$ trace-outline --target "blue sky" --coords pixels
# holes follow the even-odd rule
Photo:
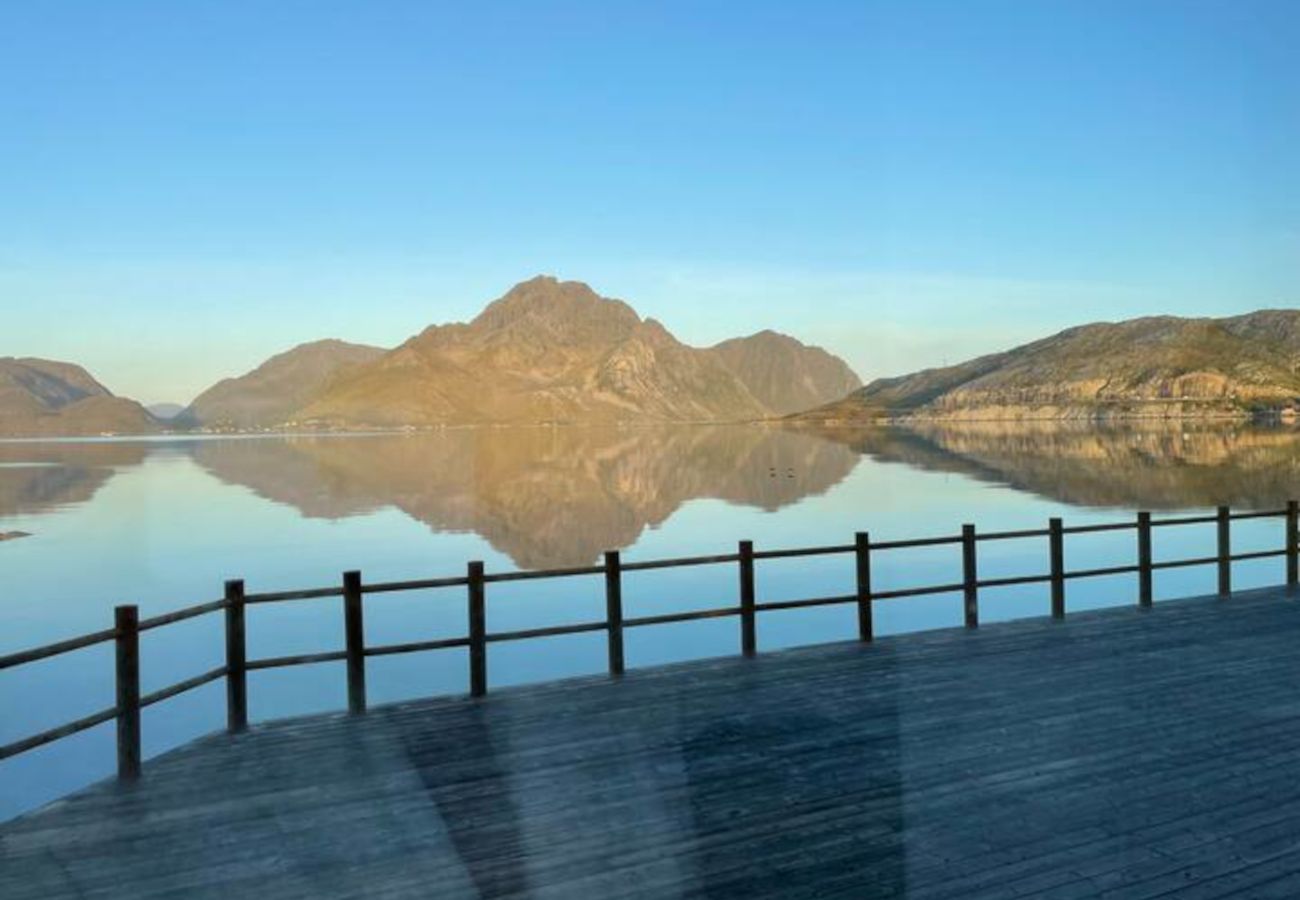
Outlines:
[[[1007,346],[1082,321],[1157,313],[1208,315],[1300,304],[1300,69],[1291,57],[1300,40],[1300,4],[1284,0],[979,0],[818,3],[634,3],[240,2],[46,2],[0,4],[0,354],[58,357],[84,363],[114,390],[146,401],[189,400],[199,389],[295,343],[328,335],[391,345],[430,323],[467,318],[513,283],[541,271],[584,281],[664,321],[680,338],[699,345],[769,326],[843,354],[866,377],[905,371]]]

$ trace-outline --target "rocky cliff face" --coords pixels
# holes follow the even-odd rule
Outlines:
[[[853,423],[885,418],[990,419],[1240,416],[1257,410],[1283,409],[1300,396],[1300,311],[1269,310],[1229,319],[1189,319],[1158,317],[1083,326],[1014,349],[947,368],[927,370],[899,378],[876,380],[845,398],[797,417],[800,421]]]
[[[103,434],[147,434],[159,431],[159,424],[140,404],[113,395],[81,367],[68,363],[40,359],[0,357],[0,437],[49,436],[93,436]]]
[[[747,337],[732,339],[716,345],[711,349],[724,363],[768,409],[779,415],[800,412],[845,395],[861,386],[861,380],[844,361],[819,347],[808,346],[791,337],[767,329]]]
[[[177,418],[179,424],[240,428],[272,427],[284,423],[299,408],[326,385],[331,378],[350,367],[374,360],[386,352],[380,348],[348,343],[338,340],[323,340],[301,345],[271,358],[255,369],[239,377],[224,379],[201,394]]]
[[[846,377],[827,353],[772,334],[756,343],[776,348],[768,355],[749,338],[730,348],[699,349],[682,343],[657,321],[642,318],[625,302],[601,297],[585,284],[541,276],[517,285],[468,323],[431,327],[386,355],[337,376],[294,416],[325,427],[402,426],[507,423],[719,422],[763,419],[785,410],[796,396],[825,400],[842,392]]]

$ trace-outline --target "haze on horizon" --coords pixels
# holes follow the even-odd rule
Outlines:
[[[331,336],[389,347],[433,323],[468,319],[511,285],[540,272],[588,282],[601,293],[623,298],[695,346],[771,327],[842,355],[864,379],[951,362],[1091,320],[1154,314],[1229,315],[1263,307],[1300,305],[1300,189],[1293,164],[1300,141],[1300,74],[1291,57],[1300,39],[1300,6],[1285,0],[1108,0],[920,2],[474,5],[412,2],[182,5],[142,2],[9,4],[0,13],[0,354],[66,359],[86,366],[113,391],[148,402],[187,401],[213,382],[300,342]]]

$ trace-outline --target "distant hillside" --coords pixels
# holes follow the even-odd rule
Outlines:
[[[383,355],[384,349],[334,340],[323,340],[300,345],[269,359],[255,369],[239,377],[224,379],[198,396],[177,419],[187,424],[214,427],[253,428],[281,425],[323,388],[331,378],[351,367],[372,361]]]
[[[791,337],[767,329],[747,337],[728,340],[714,346],[712,350],[767,408],[778,415],[800,412],[823,403],[829,398],[838,398],[862,386],[860,379],[844,361],[819,347],[810,347]]]
[[[159,424],[139,403],[113,395],[81,367],[69,363],[30,358],[2,357],[0,361],[0,437],[52,436],[91,436],[103,434],[145,434],[159,431]]]
[[[888,418],[947,419],[1093,418],[1238,416],[1290,407],[1300,395],[1300,310],[1268,310],[1225,319],[1144,318],[1118,323],[1099,323],[1074,328],[1032,343],[957,365],[873,382],[842,399],[794,417],[796,421],[849,424]]]
[[[170,420],[175,418],[185,411],[186,407],[181,404],[165,402],[161,403],[150,404],[146,408],[154,417],[160,420]]]
[[[585,284],[540,276],[515,286],[470,322],[431,327],[385,355],[339,374],[293,417],[322,427],[413,426],[452,424],[654,421],[742,421],[766,418],[787,409],[791,396],[808,396],[818,403],[844,391],[843,372],[827,375],[837,361],[824,352],[777,335],[751,337],[728,349],[700,349],[683,344],[654,319],[643,319],[625,302],[601,297]],[[753,342],[774,347],[772,372],[764,371],[762,349],[752,349]],[[787,391],[778,386],[783,371],[798,382]]]

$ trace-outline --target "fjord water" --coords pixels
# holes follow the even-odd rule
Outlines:
[[[1052,515],[1074,524],[1128,520],[1138,508],[1169,515],[1230,504],[1239,509],[1275,509],[1300,493],[1300,434],[1290,428],[1172,424],[1150,427],[967,425],[814,432],[755,426],[632,428],[479,428],[397,435],[213,437],[0,443],[0,532],[24,531],[32,536],[0,542],[4,613],[1,654],[110,626],[114,604],[137,603],[143,617],[220,597],[224,579],[245,578],[249,592],[328,586],[350,568],[374,582],[462,574],[467,560],[481,559],[490,571],[591,565],[605,549],[622,549],[627,560],[733,552],[739,538],[766,549],[845,543],[860,529],[881,540],[953,534],[967,521],[984,530],[1041,528]],[[0,744],[113,705],[112,648],[107,644],[0,673]],[[111,723],[0,764],[0,819],[13,815],[112,773]],[[603,578],[587,576],[489,586],[488,628],[498,630],[600,620],[604,615]],[[335,598],[251,607],[248,614],[249,658],[333,650],[342,647],[341,603]],[[463,588],[368,596],[364,610],[368,644],[461,636],[467,618]],[[604,635],[593,633],[491,646],[488,675],[492,686],[604,671]],[[735,604],[734,565],[628,573],[624,589],[627,616]],[[222,619],[211,615],[142,635],[142,676],[146,693],[223,663]],[[249,700],[253,720],[338,709],[346,702],[341,663],[250,673]],[[466,690],[467,664],[463,650],[371,658],[367,676],[371,703]],[[738,652],[738,621],[730,618],[629,630],[628,667]],[[145,752],[150,756],[223,726],[225,689],[218,681],[144,712]],[[844,555],[758,563],[759,601],[850,593],[853,561]],[[848,606],[763,614],[759,621],[759,649],[851,638],[856,614]],[[958,581],[959,547],[877,553],[873,574],[878,589]],[[944,596],[877,603],[878,634],[961,624],[961,597]],[[981,577],[1039,574],[1048,566],[1045,539],[982,543]],[[1065,556],[1069,568],[1123,565],[1136,558],[1133,532],[1069,537]],[[983,591],[982,621],[1047,613],[1045,586]],[[1135,579],[1125,576],[1069,583],[1069,610],[1134,603]],[[1156,530],[1156,559],[1209,555],[1214,549],[1213,525]],[[1205,567],[1157,573],[1157,600],[1213,591],[1214,570]],[[1234,552],[1281,548],[1281,519],[1234,522]],[[1236,588],[1280,582],[1280,559],[1237,564]]]

